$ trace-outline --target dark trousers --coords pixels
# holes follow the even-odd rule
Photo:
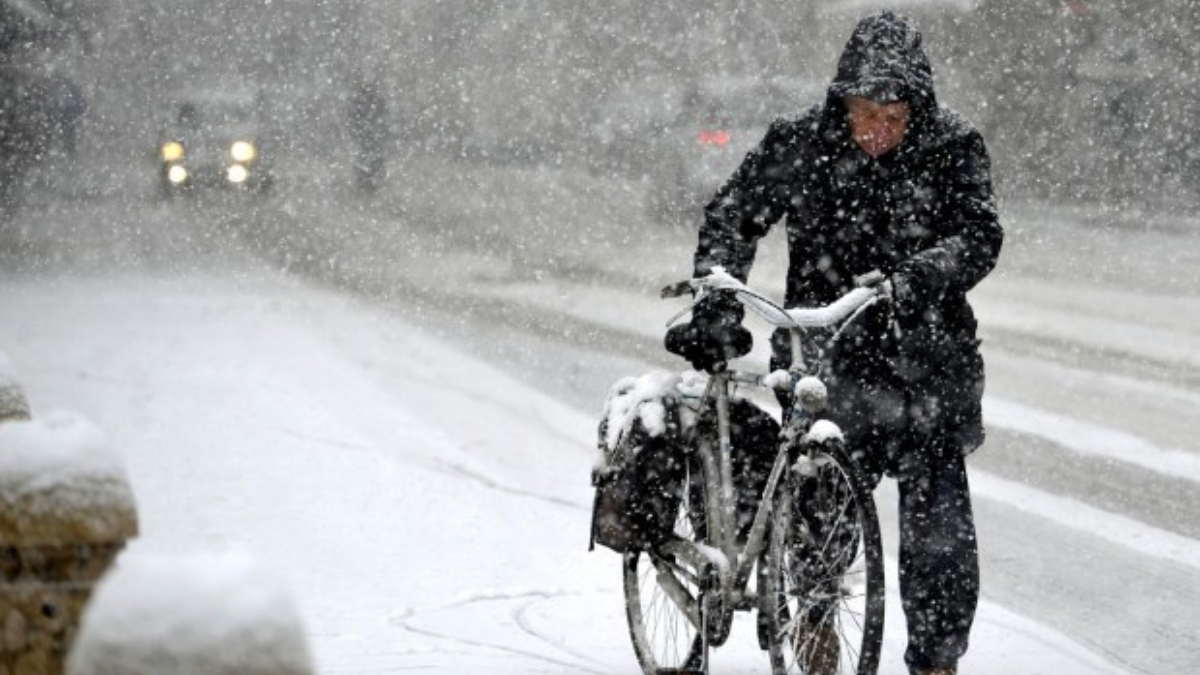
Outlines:
[[[979,404],[983,389],[982,361],[973,349],[960,358],[945,363],[923,382],[906,384],[896,376],[894,367],[881,357],[864,359],[855,370],[831,368],[824,374],[830,397],[827,415],[843,429],[850,450],[877,485],[885,474],[897,480],[899,491],[900,550],[899,555],[900,592],[909,634],[905,660],[911,673],[934,668],[954,668],[967,649],[980,589],[977,541],[963,449],[974,450],[982,441],[982,422]],[[786,368],[792,362],[787,334],[778,330],[771,340],[775,351],[771,368]],[[791,397],[783,394],[779,400],[785,411],[791,409]]]
[[[900,529],[899,575],[902,604],[907,621],[908,639],[905,661],[911,673],[937,667],[953,669],[966,651],[979,595],[978,549],[964,455],[956,435],[909,432],[900,435],[899,443],[888,443],[887,457],[867,458],[865,464],[875,464],[872,474],[878,482],[884,472],[898,480]]]
[[[876,485],[885,474],[896,479],[899,490],[900,551],[899,556],[900,592],[909,634],[905,660],[911,673],[933,668],[954,668],[966,650],[979,596],[978,549],[964,455],[964,442],[973,437],[962,430],[978,422],[965,423],[956,415],[948,413],[953,403],[967,394],[948,391],[913,393],[845,378],[830,385],[830,418],[842,427],[849,447]]]
[[[958,435],[892,431],[886,434],[868,434],[856,443],[854,436],[847,435],[851,450],[876,487],[885,474],[896,479],[899,490],[899,575],[902,606],[907,620],[908,642],[904,660],[913,675],[932,668],[956,669],[958,661],[966,651],[979,596],[978,550],[964,456]],[[805,515],[807,528],[820,541],[839,536],[828,532],[829,524],[817,514]],[[839,561],[822,560],[820,550],[800,554],[803,564],[825,570],[835,568]],[[803,578],[829,578],[825,571],[799,575]],[[835,521],[834,527],[844,526],[845,522]],[[881,443],[860,442],[865,438]]]

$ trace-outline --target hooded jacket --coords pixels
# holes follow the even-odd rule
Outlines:
[[[785,298],[787,307],[825,306],[852,288],[854,277],[878,269],[907,290],[912,311],[901,317],[903,340],[885,349],[885,322],[867,320],[858,338],[833,355],[843,391],[866,388],[874,399],[894,399],[894,405],[876,415],[900,419],[918,407],[926,412],[905,421],[964,433],[968,446],[978,445],[982,432],[979,409],[983,380],[974,316],[965,295],[994,268],[1003,240],[991,184],[990,162],[982,137],[970,123],[936,101],[931,68],[918,31],[908,19],[887,11],[861,19],[846,45],[824,103],[772,124],[759,144],[707,206],[695,258],[695,273],[701,276],[718,264],[745,282],[759,241],[780,220],[786,223],[789,258]],[[852,140],[844,98],[853,95],[880,101],[904,100],[910,108],[907,132],[898,147],[873,159]],[[790,361],[786,340],[774,340],[778,360]]]

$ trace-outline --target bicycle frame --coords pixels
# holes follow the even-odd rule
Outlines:
[[[757,598],[748,592],[749,579],[766,546],[768,524],[784,472],[797,461],[812,460],[812,450],[805,438],[822,410],[809,410],[801,406],[803,397],[797,396],[797,414],[786,415],[773,464],[760,498],[744,545],[738,546],[735,489],[733,477],[729,401],[734,386],[740,384],[763,388],[781,384],[782,377],[769,384],[768,376],[717,368],[710,378],[700,402],[699,411],[702,415],[707,407],[715,407],[718,433],[698,435],[696,446],[705,475],[704,508],[709,529],[706,544],[680,539],[666,544],[661,552],[688,560],[696,569],[716,572],[719,607],[705,609],[674,577],[666,560],[655,560],[660,583],[678,606],[685,611],[694,627],[705,635],[711,645],[720,646],[729,635],[734,612],[755,609]],[[787,311],[717,269],[713,275],[692,282],[699,302],[705,292],[718,289],[734,291],[739,300],[772,325],[789,329],[794,359],[784,383],[789,388],[802,377],[811,377],[800,348],[804,328],[838,325],[887,292],[879,287],[880,276],[867,276],[861,283],[865,285],[828,308]],[[710,616],[715,609],[719,617]]]
[[[796,446],[789,439],[803,436],[796,427],[804,423],[795,421],[781,436],[781,441],[744,545],[739,546],[737,541],[736,504],[732,467],[732,452],[728,406],[731,384],[736,381],[761,380],[757,376],[730,371],[713,374],[700,404],[715,406],[718,430],[715,435],[697,437],[697,449],[706,479],[704,508],[709,529],[707,545],[685,540],[674,541],[664,547],[664,552],[685,558],[700,568],[709,567],[716,570],[721,604],[719,623],[709,623],[708,639],[714,644],[721,644],[729,632],[734,611],[752,609],[757,598],[747,592],[750,577],[759,558],[765,550],[767,527],[777,488],[794,455],[790,449]],[[681,585],[664,584],[677,604],[686,610],[694,625],[701,630],[704,622],[699,613],[697,603]]]

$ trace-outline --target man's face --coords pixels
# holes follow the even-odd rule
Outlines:
[[[862,150],[873,157],[878,157],[897,147],[903,139],[907,131],[909,116],[909,104],[903,101],[894,103],[880,104],[861,97],[849,96],[845,100],[852,137]]]

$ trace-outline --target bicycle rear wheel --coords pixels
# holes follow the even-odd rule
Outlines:
[[[645,675],[707,673],[709,644],[703,627],[710,620],[708,606],[718,584],[713,571],[672,552],[671,541],[647,550],[624,553],[624,589],[629,630],[636,657]],[[690,470],[683,486],[683,496],[676,514],[673,540],[702,541],[704,536],[703,478]]]
[[[875,675],[878,668],[884,625],[884,582],[882,542],[870,483],[839,442],[823,443],[807,470],[791,469],[779,492],[771,523],[769,542],[761,576],[763,586],[760,611],[764,612],[769,656],[775,675]]]

